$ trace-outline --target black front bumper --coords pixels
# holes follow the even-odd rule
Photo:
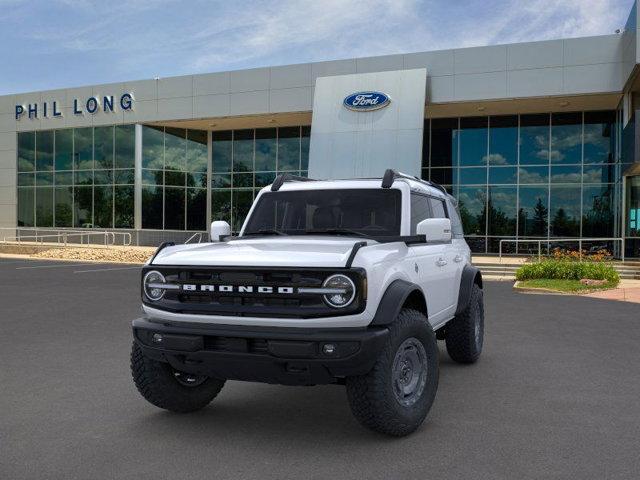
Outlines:
[[[168,363],[177,370],[195,374],[202,374],[217,378],[291,385],[307,385],[339,383],[346,377],[365,374],[371,369],[388,335],[388,329],[384,327],[356,329],[330,329],[221,326],[178,325],[153,322],[140,317],[132,322],[134,339],[148,357]],[[324,347],[333,344],[333,353],[328,353]]]

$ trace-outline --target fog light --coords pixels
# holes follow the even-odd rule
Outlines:
[[[328,343],[326,344],[324,344],[322,350],[324,354],[331,355],[335,353],[336,349],[336,345]]]
[[[152,337],[152,341],[155,343],[160,343],[163,341],[163,337],[161,334],[157,333],[154,333]]]

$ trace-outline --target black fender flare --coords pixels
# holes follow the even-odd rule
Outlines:
[[[462,273],[460,285],[456,315],[462,313],[467,307],[469,303],[471,295],[471,291],[474,284],[477,284],[482,290],[483,286],[482,275],[479,269],[471,264],[466,264]]]
[[[378,305],[376,313],[370,325],[387,325],[393,322],[397,317],[410,295],[414,294],[418,294],[423,307],[425,315],[427,314],[426,305],[426,300],[423,291],[418,285],[398,278],[389,284]]]

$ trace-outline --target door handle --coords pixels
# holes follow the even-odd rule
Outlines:
[[[447,265],[447,261],[442,258],[440,258],[436,261],[436,265],[440,267]]]
[[[454,261],[458,263],[463,261],[465,259],[459,254],[454,257]]]

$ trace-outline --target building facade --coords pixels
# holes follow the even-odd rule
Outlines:
[[[468,241],[476,253],[528,253],[542,240],[548,246],[576,247],[580,239],[588,249],[607,248],[619,256],[640,257],[640,160],[636,114],[640,99],[638,13],[635,4],[624,29],[611,35],[373,57],[148,80],[1,96],[0,110],[0,236],[14,236],[16,231],[37,230],[92,229],[132,232],[136,244],[155,244],[165,240],[182,241],[218,218],[229,221],[237,232],[258,190],[284,172],[320,178],[381,175],[389,166],[443,185],[457,197]],[[366,105],[367,101],[384,97],[384,104]],[[350,100],[356,92],[370,96]]]

